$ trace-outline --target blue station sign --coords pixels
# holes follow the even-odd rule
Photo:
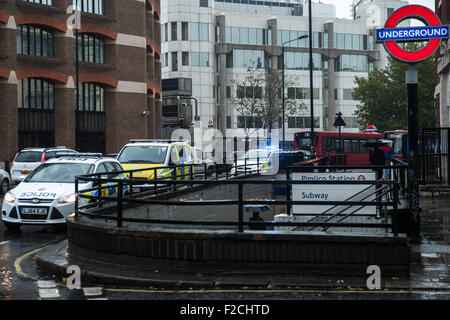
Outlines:
[[[447,38],[449,35],[449,26],[440,26],[436,27],[419,27],[407,28],[385,29],[381,29],[377,30],[377,42],[390,41],[410,41],[430,39],[438,39]]]

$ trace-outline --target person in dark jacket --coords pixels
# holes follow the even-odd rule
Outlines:
[[[372,165],[383,166],[385,165],[385,156],[384,152],[379,146],[375,147],[373,151],[371,152],[369,160]],[[383,176],[383,169],[381,168],[376,168],[377,178],[377,180],[381,180]]]
[[[388,141],[383,140],[382,142],[384,143],[383,147],[381,149],[383,150],[385,157],[385,166],[391,166],[392,156],[392,149],[388,142]],[[386,179],[390,179],[390,169],[384,169],[384,178]]]

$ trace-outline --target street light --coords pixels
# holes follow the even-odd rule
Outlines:
[[[78,0],[76,0],[75,3],[75,37],[75,58],[76,80],[76,105],[75,107],[76,111],[75,113],[76,121],[78,121],[79,102],[80,98],[79,93],[80,95],[79,80],[79,30],[81,26],[81,18],[79,14]],[[77,123],[75,126],[76,136],[78,136],[77,133],[77,127],[78,129]],[[84,148],[84,143],[82,143],[82,148]]]
[[[289,40],[282,43],[282,148],[284,151],[285,147],[285,63],[284,59],[285,51],[285,44],[295,41],[307,38],[310,37],[307,35],[303,35],[293,39]]]
[[[308,8],[309,28],[309,60],[310,82],[310,102],[311,132],[311,151],[313,151],[314,141],[314,102],[313,79],[313,56],[312,49],[313,43],[312,20],[312,4],[311,0],[309,0],[308,4]]]

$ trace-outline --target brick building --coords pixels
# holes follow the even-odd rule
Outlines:
[[[74,12],[71,7],[76,0],[0,0],[0,163],[12,159],[17,150],[24,147],[64,145],[82,151],[116,153],[131,138],[150,138],[159,137],[161,133],[161,72],[160,49],[160,0],[78,0],[81,10],[81,27],[78,38],[79,99],[76,99],[76,37],[72,28]]]
[[[448,39],[442,41],[439,49],[436,54],[436,82],[437,84],[435,94],[436,99],[437,127],[450,127],[450,40]],[[450,1],[446,0],[436,0],[436,12],[440,18],[442,23],[448,25],[450,24]]]

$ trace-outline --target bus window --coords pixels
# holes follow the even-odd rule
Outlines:
[[[297,147],[304,150],[307,149],[311,149],[311,133],[309,132],[300,132],[302,133],[298,133],[295,138],[296,140]],[[316,147],[318,142],[318,133],[314,133],[314,136],[313,147]]]
[[[331,144],[331,140],[330,137],[322,137],[322,145],[327,148],[329,148]]]
[[[342,138],[342,140],[337,138],[335,139],[334,140],[334,144],[336,151],[339,151],[343,149],[344,140]]]
[[[352,152],[355,153],[361,153],[360,145],[359,141],[361,140],[352,140]]]
[[[344,140],[344,153],[351,153],[352,151],[352,145],[351,140]]]
[[[368,142],[365,140],[360,140],[359,143],[360,143],[360,147],[361,153],[368,153],[369,151],[367,147],[364,145]]]

